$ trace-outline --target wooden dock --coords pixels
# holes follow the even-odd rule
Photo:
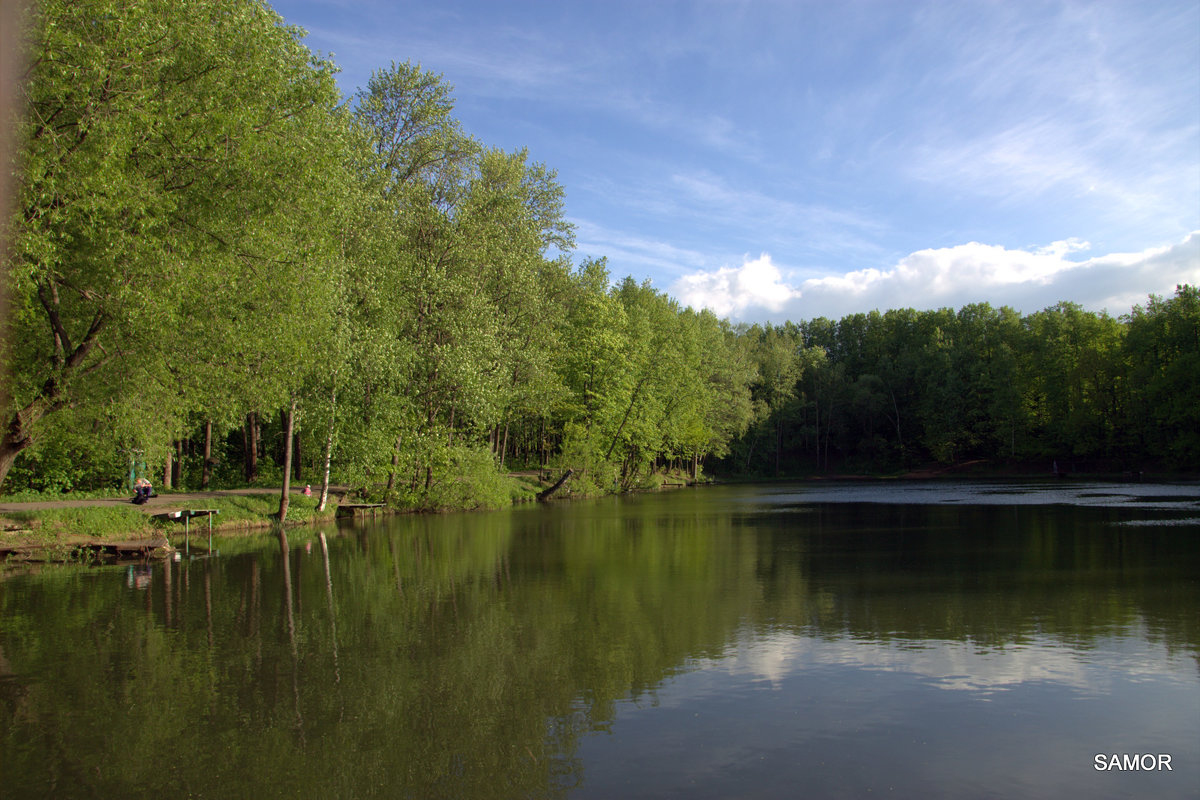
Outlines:
[[[158,520],[174,522],[183,522],[185,526],[185,554],[190,554],[190,519],[194,517],[206,517],[208,521],[208,551],[212,553],[212,516],[220,512],[216,509],[184,509],[154,514],[153,518]]]
[[[174,550],[165,536],[161,539],[151,539],[120,542],[93,542],[80,546],[102,557],[122,559],[134,558],[143,560],[150,558],[164,557]]]
[[[356,516],[361,513],[365,514],[369,509],[373,520],[378,510],[384,507],[384,503],[338,503],[336,515],[342,517]]]
[[[0,545],[0,562],[43,562],[78,561],[81,554],[86,553],[96,558],[106,560],[143,560],[168,557],[174,549],[166,538],[158,538],[121,541],[94,541],[74,542],[55,547],[36,545]]]

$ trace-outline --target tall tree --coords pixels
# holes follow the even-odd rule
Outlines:
[[[296,133],[316,115],[328,114],[337,98],[330,64],[317,61],[269,8],[253,0],[181,4],[160,0],[131,4],[105,0],[45,0],[32,20],[33,66],[24,88],[29,114],[19,131],[24,150],[12,261],[14,346],[4,355],[17,378],[0,448],[0,481],[54,413],[93,398],[126,399],[145,386],[164,386],[173,371],[171,347],[184,340],[191,363],[204,340],[173,335],[182,328],[180,310],[212,306],[211,288],[230,272],[265,277],[279,255],[260,238],[267,231],[255,221],[285,213],[312,185],[290,179],[287,165],[302,164]],[[160,414],[177,414],[159,400]]]

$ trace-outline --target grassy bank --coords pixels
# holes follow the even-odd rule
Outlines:
[[[130,505],[107,504],[64,508],[41,508],[0,512],[0,557],[40,550],[46,558],[64,558],[84,544],[123,542],[168,537],[173,539],[184,530],[179,523],[154,518],[157,508],[149,511]],[[230,495],[163,506],[163,512],[183,507],[213,509],[218,512],[212,519],[214,531],[225,533],[267,528],[277,525],[278,495]],[[334,521],[337,505],[331,500],[323,512],[316,512],[316,499],[295,492],[292,497],[286,522],[288,527]],[[193,523],[207,531],[207,520]]]
[[[112,503],[113,492],[97,492],[95,497],[82,497],[76,492],[67,502],[62,494],[27,494],[0,498],[0,502],[45,504],[96,500],[95,504],[66,507],[41,507],[0,511],[0,558],[69,560],[78,556],[89,545],[170,539],[173,543],[183,534],[182,524],[157,518],[153,515],[180,509],[215,509],[211,530],[223,534],[271,528],[277,525],[278,492],[254,494],[236,493],[186,497],[184,492],[177,502],[169,491],[159,496],[151,507],[136,507],[126,502]],[[357,492],[345,502],[382,502],[387,513],[442,512],[496,509],[533,501],[558,478],[531,471],[504,475],[493,472],[484,479],[466,476],[443,484],[436,493],[418,500],[398,492],[388,498],[379,486],[375,492]],[[316,512],[317,498],[296,492],[291,495],[286,527],[330,523],[336,518],[337,502],[331,497],[324,512]],[[612,493],[586,480],[572,479],[555,495],[556,499],[592,497]],[[680,474],[657,474],[631,491],[650,491],[686,483],[686,475]],[[194,519],[192,529],[208,531],[208,519]]]

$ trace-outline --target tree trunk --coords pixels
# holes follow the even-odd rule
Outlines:
[[[3,485],[3,481],[19,453],[28,445],[16,445],[9,442],[8,437],[5,437],[0,443],[0,485]]]
[[[298,431],[293,434],[293,444],[292,461],[294,477],[299,484],[303,479],[301,441],[300,433]]]
[[[776,430],[775,475],[777,479],[780,474],[780,461],[782,446],[783,423],[781,419],[777,421]]]
[[[280,431],[278,435],[274,440],[275,444],[273,451],[272,456],[275,461],[280,467],[284,466],[284,459],[287,453],[291,452],[290,443],[282,440],[286,433],[288,409],[287,406],[280,408],[278,417]]]
[[[212,436],[212,419],[205,420],[205,427],[203,451],[203,463],[201,481],[201,489],[208,489],[210,482],[213,463],[211,454]]]
[[[175,488],[183,488],[182,470],[183,458],[183,440],[175,440],[175,458],[172,467],[172,483]]]
[[[825,430],[824,461],[824,471],[828,471],[829,467],[829,448],[835,404],[832,395],[828,405],[828,414],[826,420]]]
[[[640,391],[646,380],[644,376],[636,386],[632,394],[629,405],[605,455],[605,461],[609,460],[617,442],[622,432],[635,405]]]
[[[902,453],[904,448],[901,425],[901,418],[898,406],[894,392],[889,387],[889,391],[893,404],[895,415],[895,424],[898,446]]]
[[[99,342],[99,337],[106,327],[107,317],[103,311],[96,312],[89,328],[77,346],[73,344],[59,314],[59,298],[56,285],[41,283],[38,287],[38,297],[46,313],[54,344],[54,351],[49,360],[54,372],[42,385],[33,400],[13,414],[0,441],[0,485],[2,485],[17,455],[33,443],[33,428],[42,417],[72,405],[72,400],[63,385],[73,377],[87,374],[103,365],[110,357],[106,354],[99,360],[85,366]]]
[[[172,449],[168,448],[167,453],[165,458],[163,474],[161,485],[163,489],[171,489],[173,486],[172,480],[173,474],[173,454]]]
[[[256,412],[252,412],[247,415],[245,433],[245,478],[248,483],[252,483],[258,479],[258,457],[259,429],[257,416]]]
[[[554,485],[538,494],[536,499],[540,502],[544,502],[546,500],[564,484],[573,473],[573,469],[568,469],[559,479]]]
[[[816,461],[816,466],[819,471],[821,465],[821,416],[819,398],[814,397],[815,415],[815,431]]]
[[[548,456],[549,448],[546,433],[545,416],[540,417],[540,431],[538,440],[539,462],[539,468],[545,468],[548,462]]]
[[[504,427],[503,439],[500,445],[500,470],[504,469],[505,458],[509,434],[509,423],[506,419]]]
[[[331,391],[331,404],[330,417],[325,450],[324,463],[324,472],[319,502],[317,510],[323,513],[327,503],[329,491],[330,469],[336,414],[336,388]]]
[[[33,442],[33,425],[46,413],[42,403],[35,401],[24,408],[19,410],[13,414],[4,436],[0,441],[0,485],[2,485],[7,474],[17,456]]]
[[[286,519],[289,503],[289,496],[291,476],[292,446],[292,441],[296,408],[296,401],[293,396],[290,406],[285,415],[285,427],[284,438],[285,450],[283,458],[283,478],[278,515],[278,521],[282,524]]]
[[[243,479],[249,483],[249,463],[250,457],[249,455],[252,445],[249,432],[248,416],[247,421],[242,424],[241,428],[243,443]]]
[[[385,492],[390,494],[393,490],[395,485],[395,478],[399,463],[402,440],[402,433],[396,441],[391,459],[391,468],[389,472]]]

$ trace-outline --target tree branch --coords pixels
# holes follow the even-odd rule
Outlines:
[[[54,344],[53,365],[57,370],[63,366],[66,352],[72,349],[69,336],[58,312],[58,295],[53,283],[39,282],[38,287],[38,297],[47,313]]]

